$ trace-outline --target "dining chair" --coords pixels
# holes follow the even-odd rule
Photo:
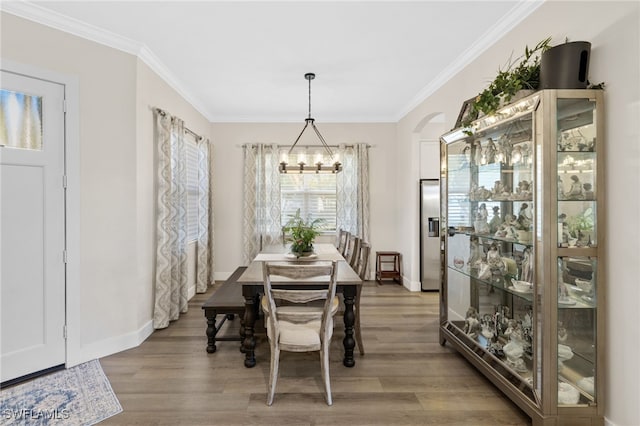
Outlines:
[[[347,247],[343,256],[347,263],[352,267],[354,266],[357,260],[360,242],[360,237],[354,234],[350,234],[348,238]]]
[[[362,289],[366,278],[368,265],[371,249],[371,245],[365,241],[361,241],[359,248],[357,259],[354,269],[364,283],[358,287],[356,297],[354,302],[355,312],[354,332],[357,345],[361,355],[365,354],[364,348],[362,340],[360,318],[360,311],[361,309],[360,304]]]
[[[338,310],[339,302],[336,293],[337,261],[300,264],[295,262],[285,263],[273,263],[263,262],[263,280],[265,297],[262,298],[262,308],[265,314],[267,331],[271,352],[270,374],[268,388],[267,405],[273,405],[281,351],[296,352],[305,352],[320,351],[321,374],[324,385],[326,404],[332,405],[329,369],[329,351],[333,329],[333,317]],[[300,283],[295,289],[284,289],[274,288],[271,281],[274,276],[284,277],[293,282]],[[322,306],[307,304],[317,300],[324,300]],[[306,284],[313,281],[313,287]],[[320,284],[320,290],[316,284]]]
[[[337,249],[339,253],[343,256],[345,254],[349,238],[350,233],[347,231],[341,228],[340,230],[339,228],[338,240]]]

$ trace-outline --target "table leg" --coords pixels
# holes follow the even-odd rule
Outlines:
[[[355,317],[353,306],[354,308],[354,301],[356,294],[356,286],[345,286],[343,292],[345,307],[344,317],[345,335],[343,342],[345,354],[344,355],[343,365],[347,367],[353,367],[355,363],[354,355],[355,341],[353,337]]]
[[[215,320],[216,316],[215,311],[211,312],[205,311],[206,318],[207,322],[206,337],[207,335],[207,345],[206,349],[207,353],[215,353],[217,349],[215,342],[217,342],[215,338],[217,333]]]
[[[254,334],[254,327],[256,319],[256,312],[257,310],[255,294],[249,294],[249,290],[243,287],[243,294],[245,298],[244,325],[244,338],[241,351],[245,353],[245,358],[244,365],[248,368],[254,367],[256,363],[254,350],[256,345]]]

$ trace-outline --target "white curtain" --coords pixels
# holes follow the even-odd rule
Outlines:
[[[367,144],[357,144],[350,146],[339,145],[338,152],[344,170],[337,174],[337,229],[343,229],[359,236],[369,242],[370,203],[369,198],[369,160]]]
[[[155,292],[153,320],[155,329],[168,327],[170,321],[177,320],[180,314],[188,311],[187,250],[187,172],[186,168],[185,127],[182,120],[156,108],[155,113],[155,141],[157,148],[156,256],[154,291]],[[208,140],[197,141],[198,153],[198,230],[196,242],[196,292],[205,292],[213,280],[213,218],[212,195],[212,147]]]
[[[243,257],[245,264],[249,264],[262,247],[273,244],[281,243],[282,228],[281,221],[280,179],[278,167],[279,163],[278,147],[274,145],[255,144],[244,146],[244,179],[243,193],[244,197],[243,214]]]
[[[154,115],[156,119],[157,169],[157,196],[156,245],[155,297],[153,322],[156,329],[168,327],[169,321],[178,319],[179,313],[187,311],[187,283],[186,222],[187,218],[186,177],[186,160],[184,138],[184,121],[157,110]]]
[[[208,139],[198,141],[198,151],[199,156],[198,169],[198,234],[196,249],[196,292],[202,293],[207,291],[209,284],[214,283],[213,274],[213,242],[214,238],[213,233],[213,220],[214,222],[212,199],[213,201],[213,190],[212,167],[213,163],[212,154],[212,148]]]

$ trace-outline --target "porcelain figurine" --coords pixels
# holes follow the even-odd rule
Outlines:
[[[488,213],[486,208],[486,204],[482,203],[479,207],[478,211],[476,215],[476,219],[474,222],[474,229],[477,234],[485,234],[489,233],[489,226],[487,222]]]
[[[498,246],[494,241],[487,252],[487,263],[493,274],[502,275],[506,271],[506,267],[499,252]]]
[[[530,230],[532,223],[532,216],[527,203],[523,203],[520,208],[519,213],[518,211],[517,221],[519,225],[522,230]]]
[[[566,329],[563,325],[563,322],[559,321],[558,324],[558,340],[560,343],[564,343],[567,339],[568,337],[568,333]]]
[[[482,254],[479,246],[477,237],[472,237],[470,240],[470,254],[467,264],[472,268],[478,268],[482,259]]]
[[[569,192],[566,194],[566,198],[572,200],[579,200],[584,198],[582,184],[579,179],[577,175],[572,175],[570,180],[572,180]]]
[[[589,183],[584,183],[583,185],[584,193],[583,191],[584,199],[587,200],[594,200],[594,192],[592,189],[592,185]]]
[[[498,206],[494,206],[493,209],[493,216],[490,222],[489,223],[489,231],[491,234],[495,234],[499,228],[502,223],[502,219],[499,214],[499,212],[500,208]]]
[[[534,267],[530,249],[528,246],[523,252],[523,260],[521,264],[522,271],[521,272],[521,277],[520,277],[522,281],[533,282],[533,267]]]
[[[473,307],[469,307],[466,314],[464,330],[465,334],[473,338],[477,337],[481,329],[480,321],[478,317],[478,311]]]
[[[499,200],[503,199],[504,194],[503,194],[505,190],[504,185],[500,180],[496,180],[492,189],[492,193],[491,198],[494,200]]]
[[[491,138],[489,138],[487,142],[486,151],[485,157],[488,164],[493,164],[495,161],[496,148],[495,144]]]
[[[494,235],[498,237],[509,239],[517,239],[517,232],[516,234],[517,227],[517,223],[514,216],[509,214],[506,214],[502,223],[499,228]]]
[[[526,365],[522,357],[524,353],[523,346],[518,342],[513,340],[503,346],[503,351],[506,356],[507,360],[507,364],[517,372],[526,372],[527,370]]]
[[[474,151],[473,149],[474,155],[474,163],[479,166],[482,164],[482,149],[480,140],[476,140],[474,143]]]

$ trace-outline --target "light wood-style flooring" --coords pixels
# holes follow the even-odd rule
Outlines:
[[[331,375],[333,406],[327,406],[324,401],[318,353],[300,354],[283,353],[274,406],[266,406],[266,385],[269,373],[269,346],[264,335],[258,337],[256,368],[248,369],[243,366],[244,354],[239,353],[239,341],[217,342],[218,351],[212,355],[206,352],[205,320],[201,305],[213,291],[197,295],[190,302],[189,312],[165,329],[156,331],[139,347],[103,358],[100,361],[125,412],[103,421],[103,425],[297,425],[350,425],[439,425],[489,426],[506,425],[531,425],[530,419],[450,346],[441,346],[438,341],[438,293],[411,293],[396,284],[378,285],[372,281],[366,283],[363,292],[361,322],[366,355],[360,356],[356,350],[356,366],[348,369],[342,365],[342,320],[336,321],[331,354]],[[239,318],[223,326],[237,329]]]

